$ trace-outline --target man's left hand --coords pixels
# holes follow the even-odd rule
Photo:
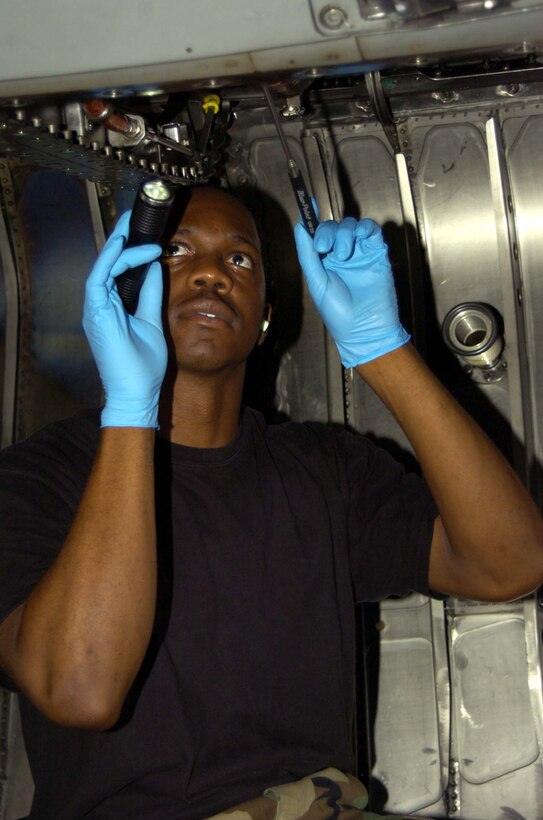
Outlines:
[[[351,367],[365,363],[394,350],[409,341],[410,336],[401,325],[398,314],[397,301],[387,249],[380,227],[372,220],[367,218],[358,222],[353,218],[346,218],[339,223],[332,221],[320,223],[313,239],[301,224],[295,225],[295,236],[299,259],[313,300],[322,319],[335,341],[344,367]]]

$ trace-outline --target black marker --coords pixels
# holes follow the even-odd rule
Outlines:
[[[275,124],[287,161],[289,176],[299,209],[303,224],[310,235],[314,235],[318,224],[318,220],[314,210],[312,202],[304,180],[302,174],[290,153],[287,141],[283,132],[281,122],[267,85],[263,84],[263,90]]]
[[[162,179],[150,179],[144,181],[139,187],[131,216],[128,236],[125,247],[130,247],[143,244],[160,243],[167,223],[171,207],[174,201],[174,193]],[[140,290],[143,284],[149,265],[145,264],[124,273],[116,278],[116,283],[119,294],[126,310],[129,314],[133,315],[137,308]]]

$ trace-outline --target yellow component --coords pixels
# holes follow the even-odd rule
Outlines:
[[[203,98],[202,107],[206,114],[208,110],[212,110],[214,114],[218,114],[220,107],[220,97],[215,94],[210,94]]]

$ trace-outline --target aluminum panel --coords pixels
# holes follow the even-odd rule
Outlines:
[[[505,116],[502,130],[507,149],[508,164],[522,275],[523,302],[526,325],[527,346],[530,374],[530,388],[533,417],[535,421],[533,430],[535,454],[539,463],[543,463],[543,429],[540,420],[543,413],[543,365],[540,354],[543,344],[543,279],[542,275],[543,239],[541,228],[543,217],[543,200],[541,194],[543,187],[543,115],[537,113],[539,105],[531,117],[524,112],[520,115],[513,110]],[[543,484],[540,467],[538,479],[540,492]]]
[[[443,606],[419,594],[413,594],[403,598],[384,600],[379,607],[379,620],[372,623],[372,608],[368,608],[366,623],[371,627],[366,634],[367,673],[372,734],[370,742],[373,756],[371,801],[373,809],[388,812],[420,812],[423,816],[442,817],[446,814],[443,798],[448,779],[449,715],[448,672]],[[377,691],[373,691],[377,674]]]
[[[513,774],[481,784],[475,788],[463,790],[460,812],[454,816],[467,820],[539,820],[543,815],[543,770],[540,758],[535,764],[517,771]]]
[[[504,311],[503,280],[499,260],[497,235],[484,127],[485,118],[475,110],[470,116],[443,118],[436,124],[434,117],[415,117],[409,124],[415,173],[415,194],[419,219],[423,232],[429,275],[426,310],[435,323],[432,345],[432,363],[438,374],[506,454],[511,458],[512,438],[509,424],[510,414],[509,384],[507,378],[489,384],[476,384],[461,371],[459,363],[445,347],[441,337],[441,325],[447,312],[458,304],[473,301],[491,305],[502,318]],[[507,330],[504,356],[507,361]],[[509,332],[516,335],[516,327],[511,327]]]
[[[440,799],[442,790],[437,714],[435,704],[432,642],[419,638],[401,640],[384,640],[381,645],[379,660],[379,691],[377,715],[375,730],[375,740],[378,756],[373,774],[383,785],[390,796],[386,804],[387,811],[410,813],[434,804]],[[391,716],[402,716],[400,728]]]
[[[468,299],[487,302],[501,310],[501,294],[492,203],[488,174],[488,163],[483,135],[474,123],[415,128],[412,137],[414,159],[418,153],[417,182],[420,204],[425,230],[427,256],[432,276],[432,287],[436,305],[437,318],[441,321],[448,310],[456,304]]]
[[[530,703],[523,619],[511,618],[470,629],[453,640],[453,675],[459,764],[462,777],[471,784],[480,784],[497,778],[533,763],[540,756]],[[462,630],[462,622],[456,628]]]

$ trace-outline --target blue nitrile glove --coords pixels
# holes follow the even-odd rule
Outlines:
[[[295,236],[299,260],[303,270],[311,296],[322,319],[336,343],[342,363],[347,368],[366,363],[399,347],[409,341],[410,337],[399,322],[396,294],[386,245],[379,227],[373,220],[366,218],[358,222],[353,218],[346,218],[339,223],[332,221],[320,223],[312,239],[301,223],[295,225]]]
[[[119,220],[98,258],[86,282],[83,326],[98,368],[104,388],[106,399],[101,418],[102,427],[157,427],[159,395],[167,364],[167,347],[163,332],[161,313],[163,288],[161,265],[157,262],[152,263],[140,292],[138,307],[134,316],[129,315],[124,308],[114,283],[115,277],[129,269],[149,263],[160,255],[162,249],[157,245],[145,245],[123,249],[128,232],[130,212],[126,212]]]

